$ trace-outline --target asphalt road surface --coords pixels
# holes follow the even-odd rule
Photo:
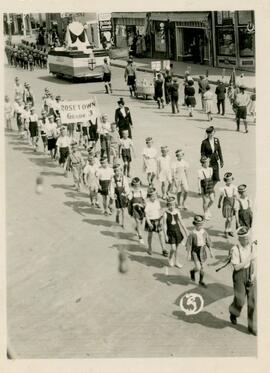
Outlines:
[[[64,179],[62,170],[41,151],[34,153],[26,142],[19,140],[16,133],[6,134],[6,209],[7,243],[7,287],[8,344],[17,358],[90,358],[133,357],[255,356],[257,352],[257,338],[247,333],[246,307],[237,326],[231,326],[228,315],[228,307],[233,297],[232,280],[232,270],[229,266],[216,274],[216,269],[226,257],[234,239],[226,240],[223,236],[224,222],[216,202],[213,208],[213,219],[205,225],[214,243],[215,259],[209,259],[206,274],[207,289],[202,289],[190,281],[189,272],[193,264],[187,261],[185,250],[181,248],[182,269],[168,268],[166,259],[162,257],[157,237],[153,241],[154,254],[150,257],[136,239],[133,223],[128,217],[128,226],[124,230],[115,223],[114,216],[106,217],[89,206],[86,189],[79,193],[74,191],[72,178]],[[63,99],[84,99],[91,95],[96,95],[101,112],[106,112],[113,121],[118,98],[123,97],[130,109],[134,124],[133,133],[136,155],[131,167],[131,176],[140,176],[146,182],[142,172],[142,151],[146,137],[152,136],[156,147],[168,145],[173,159],[175,149],[182,148],[190,165],[190,191],[187,203],[189,209],[183,215],[187,227],[191,229],[194,213],[202,213],[202,204],[197,192],[197,171],[200,166],[200,145],[205,136],[205,130],[209,125],[206,114],[202,113],[199,99],[193,118],[189,118],[186,109],[181,107],[180,114],[172,115],[170,106],[160,111],[154,101],[130,98],[123,76],[123,69],[113,68],[113,95],[105,95],[102,82],[72,84],[67,81],[54,78],[44,70],[29,72],[5,67],[5,92],[13,98],[14,77],[30,82],[36,98],[38,113],[45,86],[55,94],[60,94]],[[231,110],[227,102],[227,114],[223,117],[215,115],[212,125],[216,127],[216,136],[220,139],[225,163],[221,173],[231,171],[235,178],[235,184],[246,183],[253,201],[255,197],[255,125],[251,122],[248,134],[235,132],[235,124]],[[204,301],[204,308],[198,315],[186,316],[178,304],[182,296],[189,292],[202,294]],[[118,272],[118,249],[127,249],[129,269],[125,275]],[[41,174],[44,178],[44,191],[40,195],[35,193],[36,177]],[[149,74],[142,73],[141,77],[151,78]]]

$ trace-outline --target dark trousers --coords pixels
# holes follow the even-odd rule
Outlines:
[[[101,157],[104,157],[105,154],[108,160],[108,163],[110,163],[110,139],[108,135],[100,135],[101,151]]]
[[[177,112],[178,114],[179,112],[178,101],[178,97],[175,97],[171,96],[172,114],[173,112],[173,114]]]
[[[222,108],[222,115],[226,114],[225,113],[225,99],[220,99],[222,100],[217,100],[217,104],[218,114],[220,114],[220,105]]]
[[[229,308],[229,312],[238,318],[245,303],[245,300],[247,296],[247,308],[248,324],[248,328],[253,331],[257,331],[256,312],[256,283],[250,286],[249,286],[248,282],[249,278],[249,268],[245,269],[238,270],[233,272],[233,277],[234,297],[233,301]]]

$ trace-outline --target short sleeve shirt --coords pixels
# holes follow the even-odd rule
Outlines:
[[[133,141],[129,138],[125,139],[121,139],[120,142],[120,143],[123,149],[131,149],[129,148],[133,145]]]
[[[97,172],[97,176],[99,180],[103,181],[106,180],[111,180],[114,174],[114,172],[112,168],[110,167],[105,168],[101,167],[100,167]]]
[[[71,142],[69,137],[67,136],[62,136],[58,137],[56,144],[59,148],[69,147],[70,146],[70,142]]]
[[[173,170],[174,178],[178,180],[179,180],[186,176],[186,172],[189,167],[188,161],[187,163],[183,158],[181,161],[176,161],[173,165]]]
[[[151,147],[152,148],[147,147],[143,149],[142,155],[147,157],[151,159],[156,158],[157,156],[157,150],[155,148]]]
[[[238,192],[236,186],[232,184],[229,186],[223,186],[219,189],[220,193],[223,197],[230,197],[237,196]]]
[[[247,258],[251,253],[251,246],[252,248],[252,258],[255,259],[256,257],[256,250],[254,244],[253,247],[249,244],[246,248],[242,247],[240,244],[232,247],[231,252],[231,263],[234,265],[238,265],[246,260]],[[248,268],[250,265],[250,261],[248,261],[247,265],[243,268]]]
[[[162,215],[162,213],[160,203],[158,200],[156,200],[153,202],[149,200],[146,203],[145,212],[146,216],[151,220],[159,219]]]
[[[206,178],[211,178],[213,174],[213,169],[209,167],[207,168],[201,168],[198,172],[198,177],[201,181],[202,180]]]

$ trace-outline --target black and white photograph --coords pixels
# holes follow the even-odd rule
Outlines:
[[[6,273],[6,335],[8,359],[48,359],[257,358],[261,323],[257,323],[257,285],[257,263],[260,241],[257,232],[258,191],[257,185],[256,52],[257,15],[254,8],[228,8],[224,2],[224,9],[184,10],[162,11],[147,9],[143,11],[98,11],[98,4],[78,12],[28,12],[27,8],[21,13],[3,12],[3,82],[5,185]]]

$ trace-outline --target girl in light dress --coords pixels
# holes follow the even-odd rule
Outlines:
[[[147,176],[147,181],[150,187],[151,186],[152,186],[157,173],[157,150],[151,145],[153,145],[153,141],[151,137],[147,137],[149,138],[146,138],[146,146],[143,150],[142,154],[143,158],[143,169]]]
[[[206,88],[206,91],[203,96],[204,103],[205,107],[205,111],[207,115],[208,119],[208,121],[212,121],[213,117],[212,118],[213,108],[213,98],[214,96],[210,89],[210,88],[209,84]]]

